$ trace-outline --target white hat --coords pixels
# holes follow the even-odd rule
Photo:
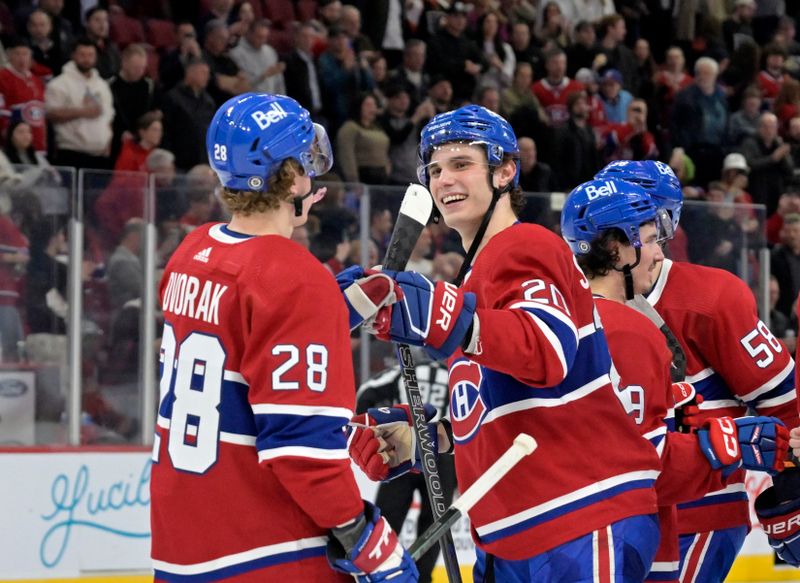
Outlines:
[[[745,173],[749,173],[750,169],[744,156],[740,153],[730,153],[724,159],[722,172],[733,169],[744,171]]]

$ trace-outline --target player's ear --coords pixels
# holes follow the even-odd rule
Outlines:
[[[510,159],[504,161],[501,165],[497,167],[493,173],[493,187],[497,189],[503,189],[513,180],[516,173],[516,161]]]

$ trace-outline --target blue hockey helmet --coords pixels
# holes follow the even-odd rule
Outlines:
[[[680,182],[671,168],[663,162],[650,160],[638,161],[618,160],[610,163],[593,178],[600,180],[611,178],[634,183],[640,186],[650,195],[657,206],[666,210],[670,215],[673,230],[677,230],[683,202],[683,197]]]
[[[563,237],[575,255],[587,254],[591,249],[591,244],[602,232],[612,228],[619,228],[634,247],[641,247],[642,243],[639,232],[641,225],[648,222],[655,221],[660,240],[672,236],[672,224],[664,209],[659,209],[651,198],[643,188],[630,182],[608,178],[604,180],[594,180],[583,183],[571,191],[566,200],[561,213],[561,229]]]
[[[417,172],[418,179],[425,186],[429,185],[429,167],[433,151],[439,146],[455,142],[459,142],[486,147],[488,164],[493,168],[502,164],[505,155],[511,155],[516,158],[519,154],[519,148],[515,134],[508,121],[501,116],[481,106],[475,105],[467,105],[455,110],[439,114],[430,120],[422,130],[418,153],[419,157]],[[516,174],[510,186],[516,186],[519,182],[520,166],[517,162]]]
[[[264,191],[269,177],[277,171],[284,159],[295,159],[310,177],[320,176],[330,170],[333,160],[331,146],[325,129],[312,121],[308,112],[295,100],[287,96],[256,93],[245,93],[229,100],[218,109],[207,131],[206,144],[209,163],[217,174],[222,185],[233,190]]]

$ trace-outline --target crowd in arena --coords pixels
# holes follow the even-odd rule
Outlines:
[[[42,221],[21,168],[75,167],[97,177],[84,202],[87,220],[86,289],[90,292],[102,283],[109,341],[136,363],[137,298],[141,295],[142,267],[140,253],[146,177],[137,173],[156,173],[160,267],[183,236],[199,224],[223,217],[205,147],[206,131],[218,107],[233,96],[250,91],[285,94],[297,100],[328,132],[334,147],[335,172],[327,175],[328,197],[314,208],[314,219],[292,236],[336,273],[366,256],[358,243],[358,184],[372,185],[369,264],[380,262],[400,197],[381,197],[382,190],[416,181],[419,131],[435,115],[471,101],[507,117],[520,141],[521,188],[532,196],[520,219],[558,228],[558,213],[549,193],[567,192],[615,159],[666,161],[680,178],[685,199],[716,203],[686,208],[682,225],[668,251],[673,259],[723,268],[758,283],[754,250],[764,245],[763,232],[772,251],[770,295],[772,330],[791,344],[797,324],[793,302],[800,291],[800,49],[795,26],[800,4],[785,1],[713,0],[702,2],[647,0],[351,0],[162,0],[65,3],[61,0],[0,1],[0,115],[2,200],[0,206],[0,316],[3,360],[19,360],[18,340],[32,333],[63,333],[66,290],[66,267],[55,259],[66,250],[64,221]],[[452,279],[464,253],[453,233],[442,224],[430,226],[420,239],[409,267],[438,279]],[[121,358],[104,372],[109,383],[135,375]],[[766,216],[735,203],[766,205]]]

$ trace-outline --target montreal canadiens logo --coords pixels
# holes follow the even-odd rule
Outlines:
[[[480,395],[480,388],[482,380],[482,372],[479,365],[464,358],[454,363],[450,370],[450,383],[451,391],[450,402],[451,418],[454,438],[457,443],[462,444],[466,443],[473,438],[480,426],[481,422],[487,413],[487,409]]]

